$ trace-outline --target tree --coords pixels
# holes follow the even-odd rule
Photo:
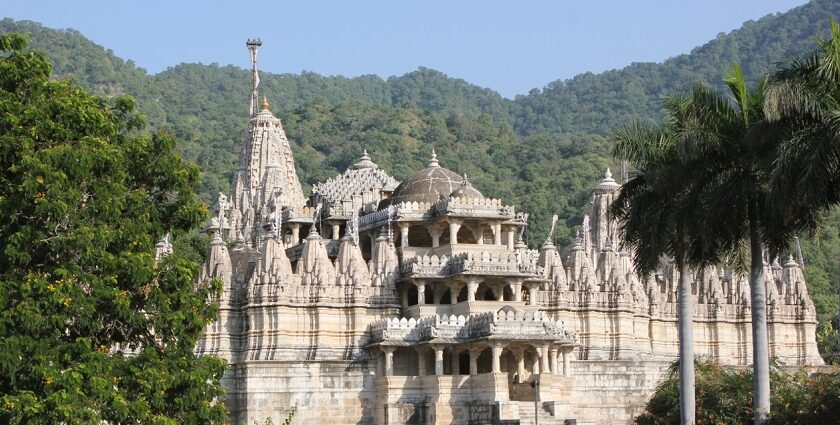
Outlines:
[[[219,290],[218,283],[196,284],[197,265],[175,253],[155,261],[154,243],[169,232],[177,237],[204,220],[207,208],[196,199],[197,169],[182,162],[174,150],[175,140],[167,134],[141,135],[141,124],[130,98],[100,99],[64,81],[50,81],[50,66],[41,53],[24,51],[26,41],[17,34],[0,35],[0,206],[3,217],[0,221],[0,400],[0,423],[55,424],[147,423],[166,424],[222,423],[226,410],[214,400],[223,393],[219,381],[225,365],[218,359],[195,356],[192,350],[205,324],[213,319],[216,309],[206,301]]]
[[[695,424],[695,395],[693,329],[694,308],[691,284],[692,280],[691,267],[710,264],[719,250],[714,245],[720,238],[707,238],[714,233],[709,231],[703,206],[699,203],[706,188],[699,177],[705,170],[702,160],[704,147],[696,145],[692,135],[693,122],[690,115],[689,98],[671,97],[664,105],[666,119],[664,124],[648,126],[637,123],[616,131],[613,138],[616,142],[613,151],[614,157],[631,160],[640,173],[625,184],[611,207],[611,215],[621,221],[622,240],[633,252],[634,264],[639,274],[648,275],[657,269],[662,256],[672,257],[679,272],[679,380],[680,424]]]
[[[769,355],[766,319],[767,304],[764,271],[765,247],[769,254],[778,254],[800,229],[794,219],[778,213],[777,208],[787,208],[777,204],[771,196],[768,172],[776,158],[775,154],[780,138],[780,125],[766,121],[762,108],[766,83],[760,82],[754,91],[748,90],[741,67],[735,64],[731,74],[724,79],[729,89],[728,99],[703,84],[695,85],[687,105],[687,113],[693,123],[690,137],[695,147],[703,145],[704,149],[699,165],[702,171],[696,183],[705,186],[700,203],[705,209],[705,221],[714,234],[709,236],[711,252],[717,251],[716,256],[722,259],[746,243],[749,247],[749,258],[753,347],[754,410],[756,425],[764,422],[770,411]]]
[[[840,203],[840,27],[835,20],[830,19],[831,38],[818,40],[818,50],[800,58],[796,58],[773,75],[769,83],[763,109],[768,119],[783,128],[783,140],[778,151],[778,159],[771,174],[771,187],[776,203],[780,205],[777,220],[793,220],[793,225],[800,228],[812,230],[816,228],[825,210]],[[838,314],[836,329],[840,329],[840,314]],[[840,338],[835,351],[840,354]]]

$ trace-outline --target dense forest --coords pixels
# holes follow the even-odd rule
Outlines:
[[[444,166],[467,175],[485,195],[501,198],[532,214],[529,236],[532,247],[546,236],[551,212],[556,211],[563,218],[556,233],[557,243],[570,243],[592,189],[613,161],[608,158],[610,130],[632,120],[659,120],[661,97],[683,91],[699,80],[722,89],[722,77],[734,61],[742,64],[749,82],[754,83],[786,59],[814,49],[816,36],[826,36],[829,16],[840,17],[840,1],[815,0],[803,6],[750,22],[691,51],[659,63],[639,63],[599,74],[585,73],[568,80],[559,80],[510,100],[495,92],[427,68],[385,79],[370,75],[351,78],[323,76],[308,72],[297,74],[261,74],[261,91],[269,96],[273,111],[281,118],[292,142],[299,174],[307,187],[347,168],[365,147],[379,165],[400,180],[422,166],[434,146]],[[220,192],[226,192],[236,164],[246,122],[251,74],[242,67],[180,63],[154,76],[84,37],[79,31],[48,29],[35,22],[0,20],[0,33],[21,32],[28,36],[31,48],[47,52],[56,78],[68,79],[101,95],[131,94],[153,128],[169,130],[177,136],[183,156],[200,164],[203,180],[201,197],[210,204]],[[821,319],[837,312],[838,259],[840,255],[840,213],[834,211],[817,234],[803,237],[806,274]],[[243,46],[242,66],[247,65],[247,56]]]

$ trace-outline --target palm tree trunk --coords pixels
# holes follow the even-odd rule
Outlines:
[[[686,259],[688,254],[683,254],[683,258],[676,260],[680,275],[679,281],[679,363],[680,416],[682,425],[695,425],[695,378],[693,332],[693,323],[694,307],[691,284],[691,274]]]
[[[761,241],[758,229],[758,215],[756,202],[752,201],[749,206],[749,213],[751,261],[750,285],[751,291],[751,311],[753,346],[753,370],[754,391],[753,400],[755,416],[755,424],[760,425],[765,421],[770,411],[769,353],[768,343],[766,293]]]

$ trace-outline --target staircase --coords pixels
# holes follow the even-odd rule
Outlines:
[[[520,425],[532,425],[536,424],[535,418],[534,403],[532,400],[527,402],[519,402],[519,407]],[[539,425],[564,425],[565,418],[553,417],[548,409],[543,405],[541,405],[539,411]]]

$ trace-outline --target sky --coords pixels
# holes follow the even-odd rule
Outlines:
[[[737,29],[742,23],[804,4],[806,0],[520,0],[448,0],[238,1],[154,0],[134,1],[44,0],[22,1],[1,0],[0,16],[37,21],[51,28],[72,28],[153,74],[183,62],[249,67],[249,57],[244,44],[247,38],[260,38],[264,43],[259,56],[259,69],[274,73],[311,71],[324,75],[352,76],[375,74],[385,78],[410,72],[422,66],[495,90],[510,98],[559,79],[568,79],[578,74],[620,68],[635,62],[658,62],[686,52],[715,38],[719,34]]]

